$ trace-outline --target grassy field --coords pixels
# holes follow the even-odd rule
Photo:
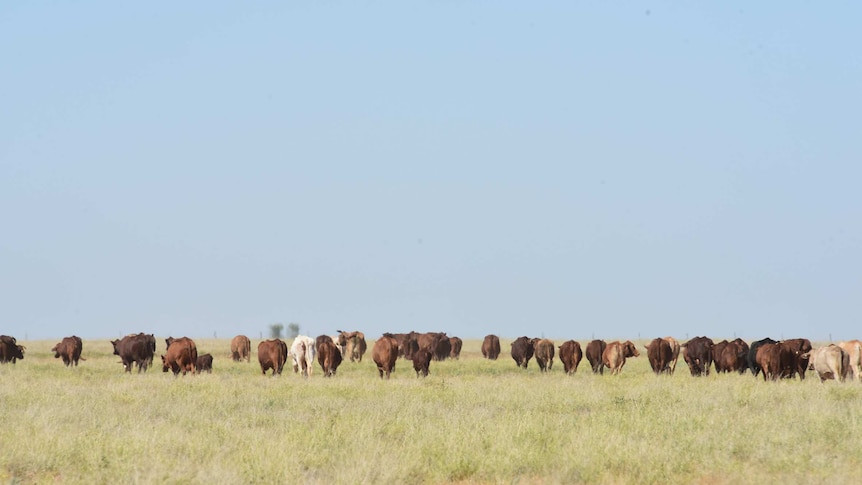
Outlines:
[[[197,339],[199,352],[215,355],[214,374],[176,378],[157,369],[141,375],[124,373],[108,341],[84,341],[84,360],[78,368],[67,368],[48,351],[57,341],[27,342],[27,357],[15,365],[0,366],[0,417],[4,431],[0,446],[0,481],[7,483],[408,483],[824,483],[857,483],[862,464],[862,385],[809,379],[766,383],[749,375],[716,375],[693,379],[681,359],[675,376],[654,377],[644,356],[629,360],[620,376],[593,376],[585,360],[575,376],[566,376],[558,359],[550,374],[541,375],[533,361],[527,371],[517,369],[506,351],[494,362],[481,359],[478,341],[465,341],[461,361],[432,362],[430,377],[418,380],[409,362],[399,361],[391,381],[380,381],[369,353],[363,363],[343,363],[336,378],[324,379],[318,366],[309,380],[287,371],[280,378],[262,377],[256,359],[256,339],[250,365],[228,360],[229,340]]]

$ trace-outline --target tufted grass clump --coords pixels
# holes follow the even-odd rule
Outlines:
[[[263,377],[257,364],[255,339],[251,363],[233,363],[228,358],[229,340],[200,339],[197,349],[215,355],[213,374],[178,377],[161,372],[160,365],[143,374],[125,374],[108,341],[84,341],[84,361],[76,368],[67,368],[49,352],[55,341],[28,342],[25,360],[0,367],[0,419],[4,424],[4,439],[0,440],[0,481],[8,483],[236,483],[652,483],[855,482],[862,460],[854,451],[862,445],[862,385],[805,379],[769,382],[738,374],[692,378],[681,360],[675,376],[653,376],[645,356],[629,360],[620,376],[592,375],[585,360],[576,375],[566,377],[558,360],[551,373],[541,374],[533,361],[527,370],[518,369],[505,351],[498,361],[482,360],[478,341],[465,341],[460,361],[432,362],[430,377],[418,380],[409,362],[398,361],[391,380],[379,380],[369,352],[361,363],[344,362],[335,378],[323,378],[319,366],[307,380],[287,369],[281,377]]]

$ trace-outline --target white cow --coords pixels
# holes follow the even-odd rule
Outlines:
[[[849,362],[849,356],[839,346],[833,345],[820,347],[800,356],[803,357],[809,356],[809,369],[817,372],[822,382],[828,379],[833,379],[843,381],[845,376]]]
[[[312,338],[300,335],[295,338],[288,353],[293,360],[294,373],[301,371],[303,376],[307,377],[311,375],[313,370],[313,365],[316,353],[315,342]]]
[[[862,343],[858,340],[850,340],[852,341],[841,342],[837,345],[849,355],[849,365],[846,371],[852,380],[857,381],[862,380]]]

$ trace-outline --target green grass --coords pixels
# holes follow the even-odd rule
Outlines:
[[[108,340],[83,342],[86,360],[77,368],[66,368],[48,352],[55,342],[29,342],[25,360],[0,367],[0,418],[5,432],[0,443],[0,481],[8,483],[424,483],[747,483],[856,482],[862,459],[856,451],[862,444],[862,385],[810,379],[765,383],[748,375],[713,375],[695,380],[681,361],[674,376],[653,376],[644,357],[629,360],[620,376],[593,376],[584,360],[576,376],[565,376],[558,360],[550,374],[541,375],[533,361],[524,372],[505,353],[495,362],[481,359],[478,341],[465,341],[461,361],[432,362],[430,377],[417,380],[409,362],[399,361],[390,381],[379,380],[369,352],[362,363],[343,363],[334,379],[324,379],[318,366],[310,379],[302,379],[288,368],[281,377],[261,377],[254,342],[252,363],[233,363],[228,359],[229,340],[198,339],[198,350],[215,355],[213,375],[174,377],[157,369],[144,374],[124,374]]]

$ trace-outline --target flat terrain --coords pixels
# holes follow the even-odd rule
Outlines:
[[[478,341],[466,341],[460,361],[432,362],[430,377],[418,380],[409,362],[399,360],[391,381],[380,381],[369,352],[361,363],[344,362],[333,379],[322,378],[319,366],[308,380],[295,375],[289,367],[281,377],[262,377],[256,359],[257,338],[252,341],[252,363],[234,363],[228,359],[229,340],[196,339],[199,352],[215,355],[213,374],[175,378],[158,368],[143,374],[124,374],[108,340],[84,342],[83,361],[78,368],[66,368],[49,350],[57,341],[23,342],[29,348],[23,362],[0,366],[0,420],[4,427],[0,445],[0,481],[8,483],[326,483],[708,483],[857,483],[862,459],[862,383],[821,382],[811,372],[805,381],[764,382],[747,374],[692,378],[681,358],[675,376],[653,376],[645,356],[629,360],[620,376],[592,375],[585,360],[575,376],[565,376],[558,358],[551,373],[540,374],[534,360],[526,371],[515,368],[506,340],[499,361],[482,360]],[[157,337],[159,353],[164,351],[164,337]]]

